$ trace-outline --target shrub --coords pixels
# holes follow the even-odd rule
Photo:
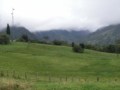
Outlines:
[[[53,43],[55,45],[62,45],[62,42],[57,40],[54,40]]]
[[[116,53],[120,53],[120,45],[117,45],[116,48]]]
[[[49,43],[43,40],[41,41],[40,41],[37,43],[44,44],[49,44]]]
[[[28,42],[29,40],[28,36],[26,35],[22,35],[20,39],[18,41],[24,42]]]
[[[101,52],[102,50],[102,52],[115,53],[116,52],[116,48],[118,48],[114,45],[110,45],[106,46],[102,46]],[[100,51],[100,50],[99,49],[99,51]]]
[[[80,47],[82,46],[74,45],[73,50],[74,52],[79,53],[83,53],[84,52],[84,48]]]
[[[80,47],[84,49],[85,47],[86,46],[82,43],[78,45],[82,46]]]
[[[10,42],[10,40],[8,35],[0,35],[0,44],[9,44]]]
[[[107,48],[107,52],[114,53],[115,51],[115,46],[114,45],[111,45],[107,46],[106,50]]]
[[[6,34],[10,36],[11,33],[9,24],[7,24]]]
[[[86,44],[85,47],[87,49],[96,50],[96,46],[94,45]]]
[[[71,45],[73,48],[75,44],[73,41]]]

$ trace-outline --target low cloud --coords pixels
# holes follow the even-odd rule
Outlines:
[[[40,30],[59,29],[59,28],[66,29],[74,28],[76,29],[87,28],[85,29],[95,30],[100,27],[112,24],[115,24],[120,23],[120,0],[0,0],[0,23],[1,27],[6,25],[6,23],[10,23],[11,25],[11,9],[14,8],[15,8],[14,15],[15,24],[16,24],[27,27],[28,28],[33,31],[36,30]]]

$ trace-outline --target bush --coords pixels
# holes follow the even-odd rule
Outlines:
[[[83,53],[84,52],[84,48],[80,47],[82,46],[74,45],[73,50],[74,52],[79,53]]]
[[[24,42],[28,42],[29,40],[28,36],[26,35],[22,35],[20,39],[18,41]]]
[[[97,50],[97,47],[94,45],[86,44],[85,47],[86,49]]]
[[[73,41],[71,45],[73,48],[75,44]]]
[[[94,50],[102,52],[113,53],[120,53],[120,45],[105,45],[107,46],[103,45],[105,46],[93,45],[85,45],[85,48],[88,49]]]
[[[80,47],[84,49],[85,47],[86,46],[82,43],[78,45],[82,46]]]
[[[115,53],[116,51],[116,46],[114,45],[110,45],[103,47],[103,51],[102,49],[103,52]]]
[[[10,40],[8,35],[0,35],[0,44],[9,44],[10,42]]]
[[[105,50],[104,48],[105,52],[114,53],[120,53],[120,46],[118,45],[108,45],[110,46],[106,46]]]
[[[117,45],[116,48],[116,53],[120,53],[120,45]]]
[[[62,42],[57,40],[54,40],[53,43],[55,45],[62,45]]]

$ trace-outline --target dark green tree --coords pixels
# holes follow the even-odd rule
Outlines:
[[[9,44],[10,43],[9,36],[5,34],[6,35],[0,35],[0,44]]]
[[[10,36],[11,32],[10,31],[10,27],[8,23],[7,25],[6,34]]]
[[[75,43],[73,41],[71,45],[73,48],[75,45]]]
[[[116,49],[115,51],[117,55],[118,56],[119,56],[120,50],[120,40],[117,40],[116,43],[115,47],[116,46],[115,50]]]
[[[19,40],[19,41],[24,42],[28,42],[29,40],[28,36],[24,34],[25,35],[22,35],[20,39]]]
[[[84,53],[84,48],[82,48],[82,47],[78,45],[74,45],[74,47],[72,47],[73,51],[77,53]]]
[[[106,45],[106,50],[104,51],[111,53],[115,53],[115,45],[108,45],[107,47]]]
[[[83,43],[78,44],[82,47],[80,48],[83,48],[84,50],[85,46]]]
[[[56,40],[54,40],[53,43],[55,45],[62,45],[62,41]]]

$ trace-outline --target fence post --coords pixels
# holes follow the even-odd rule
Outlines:
[[[51,82],[51,77],[49,75],[49,82]]]
[[[87,81],[86,77],[85,80],[84,78],[85,82]]]
[[[15,78],[15,71],[13,71],[13,78]]]
[[[66,81],[67,83],[67,79],[68,79],[66,75]]]
[[[99,82],[99,77],[97,77],[97,82]]]
[[[27,72],[25,72],[25,79],[27,79]]]
[[[9,73],[7,69],[7,77],[9,77]]]
[[[74,79],[72,76],[72,81],[73,83]]]
[[[60,83],[62,81],[62,77],[60,77]]]
[[[36,82],[38,78],[37,73],[36,71]]]
[[[17,77],[19,80],[20,78],[19,73]]]
[[[4,72],[2,70],[0,76],[3,77],[4,76]]]
[[[81,80],[79,76],[79,78],[79,83]]]

